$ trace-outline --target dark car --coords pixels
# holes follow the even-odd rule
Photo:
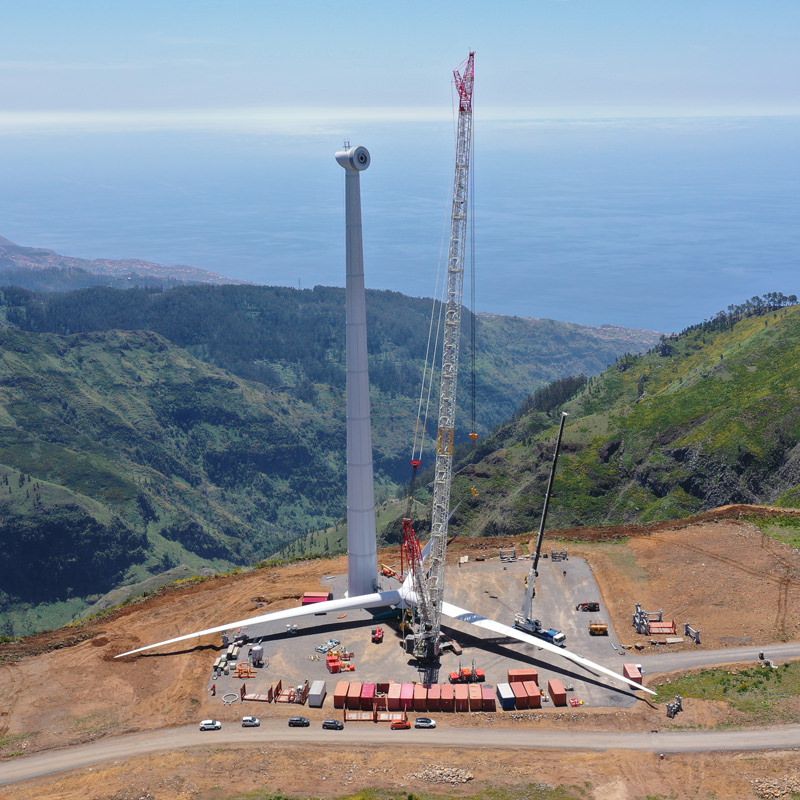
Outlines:
[[[323,721],[322,726],[323,729],[336,730],[344,730],[344,722],[337,720],[329,719]]]
[[[289,718],[288,723],[288,727],[308,727],[310,724],[310,720],[303,716],[294,716]]]

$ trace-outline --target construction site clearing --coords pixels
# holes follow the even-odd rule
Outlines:
[[[220,641],[221,654],[209,663],[208,692],[224,705],[255,702],[305,704],[312,685],[321,684],[322,705],[332,701],[346,721],[393,721],[408,712],[441,713],[534,709],[553,705],[625,707],[636,703],[636,694],[620,682],[597,677],[554,654],[533,646],[494,636],[458,622],[442,627],[445,635],[438,682],[426,686],[402,644],[407,625],[400,611],[388,609],[372,614],[367,611],[316,614],[289,624],[267,623],[225,633]],[[590,630],[593,619],[575,609],[584,596],[599,597],[600,590],[585,559],[574,557],[568,560],[566,551],[558,551],[560,558],[541,561],[536,610],[546,626],[554,626],[566,634],[569,646],[587,657],[613,666],[620,648],[594,638]],[[448,595],[458,604],[510,623],[522,598],[530,561],[513,550],[478,560],[461,557],[455,566],[448,567]],[[327,575],[322,579],[327,588],[320,596],[340,597],[345,590],[344,576]],[[397,576],[381,578],[387,588],[397,584]],[[305,604],[312,593],[305,591],[300,602]],[[610,640],[619,641],[612,631]]]

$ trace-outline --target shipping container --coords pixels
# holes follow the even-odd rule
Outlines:
[[[628,678],[640,684],[642,683],[642,675],[638,665],[631,663],[627,663],[623,665],[623,675]]]
[[[320,602],[328,601],[333,599],[333,594],[330,592],[323,592],[320,591],[316,592],[305,592],[302,596],[301,601],[301,605],[307,605]]]
[[[389,689],[390,683],[386,682],[382,683],[380,682],[376,684],[376,693],[381,694],[387,694]]]
[[[566,706],[567,704],[566,690],[564,685],[559,679],[552,679],[548,681],[548,693],[552,701],[554,706]]]
[[[538,670],[531,668],[525,668],[523,669],[509,669],[507,675],[508,679],[508,683],[531,681],[538,683]]]
[[[361,710],[373,710],[376,691],[376,683],[363,683],[361,693],[361,705],[360,703]]]
[[[482,696],[481,687],[476,684],[472,684],[468,686],[469,711],[482,711]]]
[[[441,684],[440,703],[440,710],[446,712],[451,712],[455,710],[455,686],[451,684]]]
[[[414,696],[414,683],[404,683],[401,685],[400,702],[400,710],[406,711],[413,710]]]
[[[528,696],[528,707],[532,709],[541,709],[541,693],[538,684],[533,681],[526,681],[522,684]]]
[[[316,680],[311,683],[308,698],[308,703],[309,707],[320,708],[323,706],[327,693],[326,681],[322,680]]]
[[[428,689],[428,711],[439,711],[441,702],[441,684],[433,684]]]
[[[469,709],[469,687],[465,684],[457,684],[454,686],[455,694],[455,711],[460,712],[467,712]]]
[[[486,685],[481,687],[482,695],[482,710],[485,712],[489,711],[492,712],[496,711],[496,703],[494,687]]]
[[[496,691],[497,697],[503,710],[512,710],[515,708],[516,700],[511,684],[507,683],[498,683]]]
[[[525,689],[524,682],[519,681],[515,681],[509,684],[515,697],[515,704],[517,709],[525,709],[529,708],[529,699],[527,691]]]
[[[414,691],[413,710],[416,711],[424,712],[428,710],[427,704],[428,690],[423,684],[416,684]]]
[[[401,711],[401,684],[397,683],[390,683],[387,695],[387,707],[389,711]]]
[[[339,709],[344,709],[349,686],[349,681],[339,681],[336,685],[334,692],[334,708]]]
[[[360,699],[362,687],[362,683],[358,681],[350,682],[345,703],[345,707],[350,710],[360,710]]]

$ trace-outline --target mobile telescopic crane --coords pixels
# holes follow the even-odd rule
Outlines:
[[[445,585],[445,562],[450,511],[450,498],[455,437],[455,417],[465,253],[468,234],[467,218],[472,141],[472,108],[474,77],[474,52],[470,52],[462,73],[454,69],[455,84],[459,101],[454,182],[447,270],[447,300],[445,309],[438,424],[434,473],[430,539],[426,563],[422,564],[420,549],[411,547],[415,589],[417,596],[417,620],[414,631],[414,655],[423,664],[433,664],[438,660],[442,607]],[[404,521],[404,530],[413,536],[411,519]]]
[[[538,576],[538,569],[548,511],[565,422],[567,416],[567,412],[562,412],[558,434],[545,495],[543,507],[534,555],[526,582],[526,589],[521,612],[515,615],[514,627],[563,647],[567,637],[562,632],[552,628],[543,629],[540,620],[533,618],[533,602],[536,592],[536,580]]]

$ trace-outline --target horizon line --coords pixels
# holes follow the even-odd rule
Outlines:
[[[453,123],[452,113],[433,106],[388,107],[384,106],[319,107],[249,106],[174,109],[30,110],[0,111],[0,134],[31,132],[45,133],[82,132],[91,133],[177,131],[207,131],[253,133],[295,133],[300,129],[308,135],[339,133],[341,126],[356,124],[388,124]],[[482,123],[516,124],[625,122],[715,120],[746,120],[800,117],[800,107],[770,107],[756,108],[739,106],[688,108],[641,106],[595,107],[577,106],[527,108],[489,106],[476,109]]]

